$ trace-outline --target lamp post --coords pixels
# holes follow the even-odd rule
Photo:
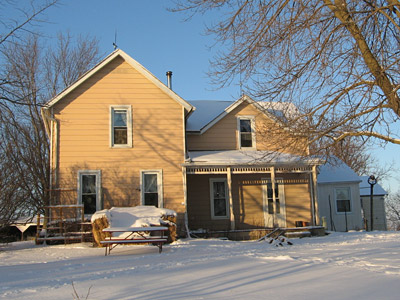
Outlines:
[[[373,231],[373,192],[374,186],[377,182],[377,180],[374,175],[372,175],[368,178],[368,182],[370,185],[370,231]]]

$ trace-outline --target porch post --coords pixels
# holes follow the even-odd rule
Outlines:
[[[191,238],[189,229],[188,225],[188,221],[187,202],[187,175],[186,168],[184,165],[182,168],[183,180],[183,184],[184,200],[182,204],[185,206],[184,209],[185,210],[184,214],[184,218],[185,228],[187,235],[188,238]]]
[[[231,171],[231,167],[227,167],[227,175],[228,193],[229,201],[230,219],[230,229],[233,230],[235,229],[235,219],[233,209],[233,205],[232,190],[232,186]]]
[[[315,164],[312,168],[312,207],[313,213],[312,211],[313,218],[312,223],[313,221],[313,226],[320,224],[320,221],[318,209],[318,202],[317,179],[317,167]]]
[[[277,210],[276,209],[276,194],[275,187],[276,189],[275,176],[275,168],[273,165],[271,168],[271,179],[273,203],[273,207],[274,213],[272,214],[273,218],[273,226],[274,228],[276,223],[275,216]],[[265,204],[268,205],[268,204],[269,203]],[[278,226],[279,228],[279,225]]]

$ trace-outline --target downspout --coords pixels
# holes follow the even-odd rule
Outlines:
[[[184,198],[184,208],[185,212],[184,213],[184,218],[185,228],[187,233],[187,237],[191,239],[190,232],[188,225],[188,219],[187,198],[187,177],[186,166],[183,166],[182,169],[183,180]],[[185,162],[188,158],[187,141],[186,129],[187,123],[188,116],[189,117],[194,110],[194,107],[192,107],[185,116],[185,110],[183,107],[184,119],[184,126],[183,130],[184,140],[184,160]]]
[[[51,108],[51,114],[50,116],[47,109],[42,109],[41,112],[42,116],[45,120],[45,124],[46,132],[48,135],[50,142],[50,153],[49,160],[50,176],[49,180],[50,198],[51,201],[53,183],[57,183],[57,176],[58,154],[58,124],[57,120],[53,116],[53,108]],[[53,145],[55,150],[54,159],[54,170],[52,165],[53,163]],[[50,121],[50,127],[47,121]],[[51,205],[51,203],[48,204]],[[54,138],[55,135],[55,140]],[[54,177],[54,182],[53,180]]]

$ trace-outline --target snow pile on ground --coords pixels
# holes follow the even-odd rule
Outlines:
[[[97,219],[104,217],[110,222],[110,227],[145,227],[166,224],[168,221],[162,219],[161,216],[176,216],[176,212],[172,210],[161,208],[157,208],[153,206],[136,206],[134,207],[114,207],[110,209],[105,209],[97,212],[92,216],[91,221],[92,223]]]
[[[184,239],[163,247],[163,251],[160,255],[156,246],[117,246],[110,256],[104,256],[104,249],[94,248],[89,244],[46,246],[35,246],[33,242],[21,242],[0,246],[0,299],[73,299],[74,287],[80,298],[84,299],[89,291],[89,299],[275,299],[399,299],[400,291],[400,232],[351,232],[347,233],[333,233],[328,236],[298,239],[291,239],[293,246],[276,247],[266,242],[246,241],[242,242],[212,239]]]

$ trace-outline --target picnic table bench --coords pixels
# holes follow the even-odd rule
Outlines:
[[[103,241],[99,243],[106,245],[105,251],[105,255],[110,254],[111,250],[115,248],[118,244],[151,244],[156,245],[159,249],[159,253],[161,253],[163,244],[167,242],[167,236],[164,236],[164,232],[168,231],[168,227],[160,226],[156,226],[152,227],[117,227],[107,228],[103,229],[103,232],[115,233],[128,233],[127,237],[108,237]],[[160,235],[156,236],[149,235],[152,232],[160,232]]]

